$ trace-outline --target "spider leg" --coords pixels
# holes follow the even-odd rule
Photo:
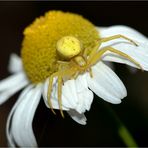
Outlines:
[[[55,73],[54,74],[50,76],[49,82],[48,93],[48,103],[53,113],[56,114],[54,110],[53,109],[50,97],[51,97],[52,87],[53,82],[53,78],[56,76],[58,76],[58,100],[60,112],[63,118],[64,118],[64,115],[62,109],[61,94],[62,96],[62,85],[63,81],[62,83],[62,77],[61,77],[59,72]]]
[[[64,115],[62,109],[62,98],[61,100],[62,92],[62,77],[61,77],[59,72],[58,81],[58,100],[60,112],[62,117],[64,118]]]
[[[89,72],[90,77],[93,78],[93,74],[91,66],[88,70]]]
[[[69,79],[72,79],[70,78],[76,79],[79,74],[79,72],[77,68],[76,67],[72,67],[74,68],[71,68],[67,70],[66,69],[63,73],[63,76],[69,76],[68,80]]]
[[[90,46],[88,47],[87,48],[83,50],[82,54],[85,59],[87,59],[87,57],[90,51],[91,48],[92,50],[92,47]]]
[[[118,35],[114,35],[109,37],[101,38],[100,42],[101,40],[101,44],[103,42],[108,42],[108,41],[120,38],[122,38],[129,41],[130,42],[136,46],[138,46],[136,42],[135,42],[131,39],[123,35],[119,34]]]
[[[49,79],[49,83],[47,96],[48,100],[49,107],[50,107],[52,112],[55,114],[56,114],[54,110],[53,109],[51,101],[51,95],[53,82],[54,77],[58,74],[56,73],[55,73],[51,75]]]
[[[63,69],[68,69],[69,67],[69,61],[57,61],[58,65],[59,63],[58,71],[65,70]]]
[[[88,48],[84,50],[83,56],[87,61],[87,58],[88,54],[90,58],[91,54],[93,55],[95,52],[96,54],[96,52],[99,48],[100,47],[100,43],[97,42],[99,41],[95,42],[95,43],[94,47],[92,47]],[[89,50],[91,48],[91,53]]]
[[[111,37],[102,38],[96,42],[99,42],[97,43],[98,45],[99,46],[96,45],[92,50],[89,55],[88,61],[92,61],[91,60],[95,55],[97,51],[101,45],[102,43],[107,42],[111,40],[117,39],[120,38],[124,38],[124,39],[129,41],[136,46],[138,46],[133,40],[125,36],[118,34],[120,35],[109,36]]]
[[[68,65],[70,63],[67,61],[61,61],[59,60],[56,62],[62,65]]]
[[[131,57],[128,55],[114,48],[110,47],[106,47],[102,49],[97,52],[97,53],[89,62],[92,66],[94,64],[99,60],[100,60],[102,55],[107,51],[110,51],[119,55],[127,59],[132,62],[136,65],[141,69],[143,70],[143,69],[139,63]]]
[[[62,97],[61,99],[62,93],[62,89],[63,79],[61,78],[68,76],[68,80],[69,79],[77,72],[77,69],[75,68],[72,68],[64,70],[59,70],[59,71],[54,73],[50,76],[48,90],[47,97],[48,95],[48,103],[53,113],[56,114],[52,106],[51,99],[50,100],[51,96],[53,81],[54,77],[57,77],[58,79],[58,100],[60,112],[63,118],[64,118],[64,115],[62,109]]]
[[[74,79],[76,79],[79,75],[79,74],[84,72],[84,70],[80,71],[79,73],[79,71],[75,73],[72,77]],[[88,70],[85,70],[89,72],[91,78],[92,76],[93,78],[93,75],[91,67],[89,67]]]
[[[77,73],[76,73],[71,77],[75,79],[78,77],[79,73],[78,71]]]
[[[77,72],[75,70],[77,69],[71,68],[63,71],[62,70],[58,72],[57,76],[58,74],[58,100],[60,112],[62,117],[64,118],[64,114],[62,108],[62,97],[61,99],[62,93],[62,77],[63,77],[67,75],[71,76],[70,77],[70,78],[74,76],[73,75]]]

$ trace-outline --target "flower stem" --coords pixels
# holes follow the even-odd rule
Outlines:
[[[120,137],[123,141],[128,147],[138,147],[138,146],[132,136],[124,125],[123,124],[121,125],[120,126],[118,130],[118,133]]]
[[[114,120],[116,125],[117,125],[118,129],[118,133],[120,137],[127,147],[138,147],[138,146],[136,142],[126,127],[123,123],[119,118],[117,115],[109,105],[105,103],[105,107],[106,106],[109,113]]]

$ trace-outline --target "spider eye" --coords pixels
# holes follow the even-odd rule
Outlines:
[[[72,36],[64,36],[66,37],[62,37],[59,41],[58,39],[57,46],[57,51],[59,54],[60,55],[64,58],[67,59],[69,59],[77,55],[81,52],[81,45],[80,41],[76,38]]]

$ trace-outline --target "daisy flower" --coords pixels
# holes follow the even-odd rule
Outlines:
[[[104,61],[108,61],[121,63],[145,70],[148,70],[148,39],[140,33],[130,27],[124,26],[98,27],[94,26],[90,21],[77,14],[59,11],[48,11],[45,15],[38,18],[29,26],[24,31],[24,38],[21,51],[21,58],[14,54],[11,55],[8,69],[13,74],[9,77],[0,81],[0,105],[6,101],[14,94],[20,90],[23,89],[23,90],[13,107],[8,117],[6,128],[7,139],[10,146],[38,146],[33,132],[32,125],[34,115],[41,98],[42,96],[47,107],[51,109],[54,114],[56,109],[60,110],[62,116],[64,117],[63,111],[67,112],[71,117],[74,120],[80,124],[85,125],[86,123],[85,111],[89,111],[93,100],[93,92],[98,96],[108,102],[115,104],[121,103],[121,99],[125,98],[127,94],[125,86],[116,74],[108,66],[104,64]]]

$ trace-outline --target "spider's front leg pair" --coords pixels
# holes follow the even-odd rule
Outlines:
[[[62,108],[62,92],[63,78],[67,76],[70,77],[76,72],[74,68],[67,69],[65,70],[61,70],[61,69],[60,67],[59,71],[52,74],[49,79],[49,83],[47,96],[48,100],[49,107],[50,107],[52,112],[55,114],[56,114],[52,106],[51,97],[52,89],[53,85],[53,81],[55,77],[57,77],[58,93],[57,97],[59,106],[60,112],[63,118],[64,118],[64,116]],[[65,64],[67,63],[62,63]]]
[[[95,48],[93,48],[93,49],[88,56],[87,64],[92,66],[93,65],[99,60],[100,60],[103,54],[108,51],[115,53],[127,59],[132,62],[141,69],[142,69],[141,65],[138,62],[128,55],[114,48],[109,46],[105,47],[100,50],[99,51],[99,46],[100,47],[102,43],[112,40],[120,38],[123,38],[129,41],[136,46],[138,46],[134,41],[122,35],[115,35],[113,36],[100,39],[100,41],[98,41],[98,44],[96,43],[97,44]],[[97,46],[98,48],[96,48]]]

